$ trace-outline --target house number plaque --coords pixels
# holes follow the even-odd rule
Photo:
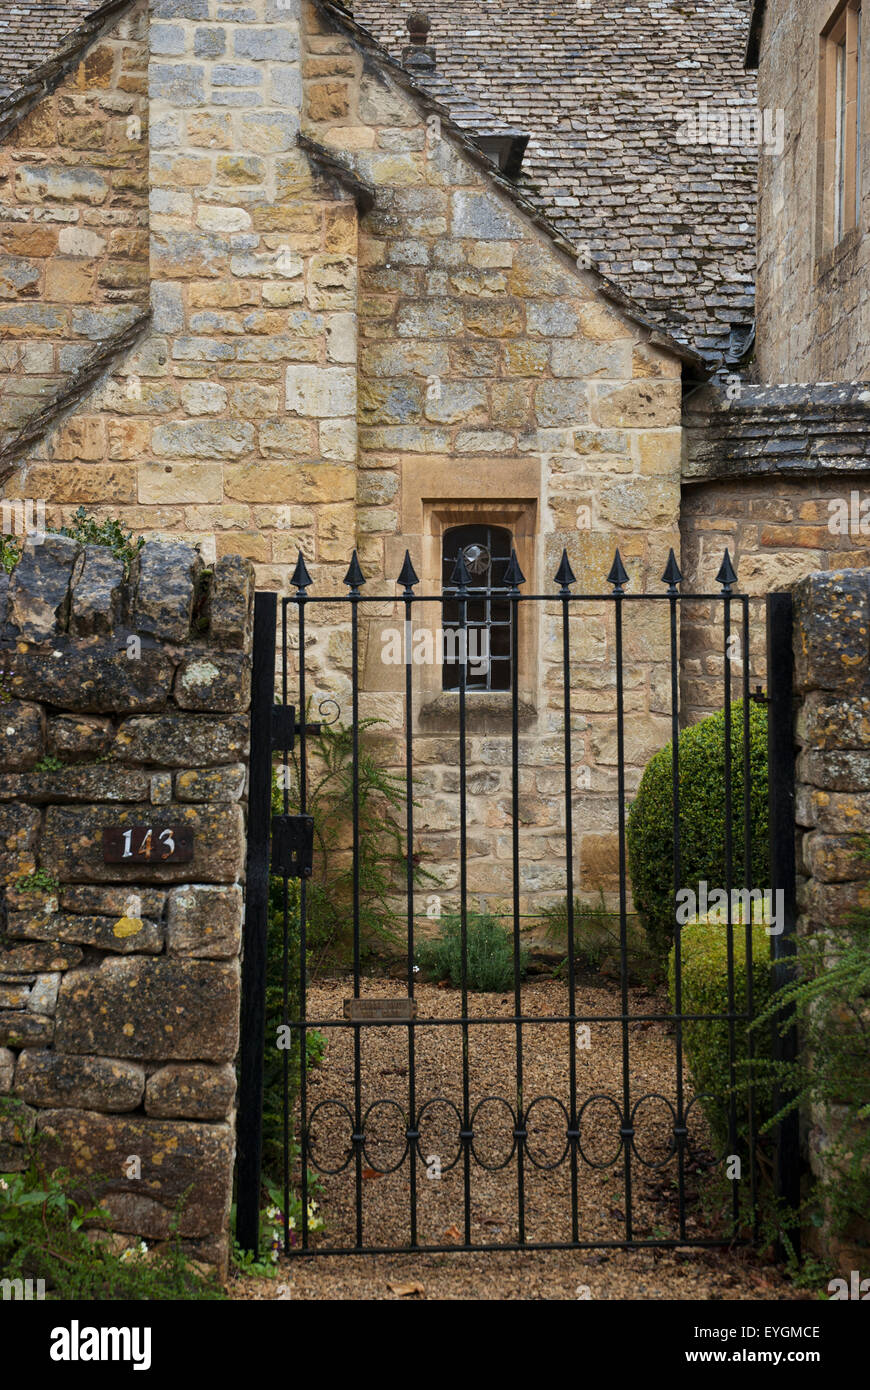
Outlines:
[[[352,1021],[369,1021],[392,1020],[407,1021],[415,1018],[417,1014],[417,1001],[409,998],[355,998],[344,1000],[344,1017]]]
[[[193,857],[193,830],[190,826],[174,825],[152,825],[140,824],[122,828],[118,827],[105,828],[102,833],[103,862],[109,863],[150,864],[189,862]]]

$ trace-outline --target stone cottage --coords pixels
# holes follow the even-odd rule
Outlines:
[[[814,253],[798,256],[818,142],[798,106],[814,99],[794,72],[847,5],[811,24],[794,3],[664,6],[495,4],[487,0],[432,3],[424,16],[383,0],[208,0],[109,0],[58,16],[56,7],[22,3],[6,37],[0,117],[1,488],[9,502],[43,498],[51,524],[82,506],[149,536],[182,536],[208,563],[236,553],[253,560],[259,587],[285,592],[300,549],[319,593],[338,593],[354,546],[379,607],[366,610],[361,647],[361,715],[380,719],[384,761],[401,767],[403,669],[388,657],[398,621],[396,580],[407,548],[425,591],[438,591],[460,547],[476,563],[493,644],[489,666],[470,696],[471,890],[482,903],[505,895],[509,856],[509,678],[516,662],[521,701],[524,908],[564,888],[560,649],[557,612],[524,613],[516,652],[510,650],[498,580],[513,546],[532,593],[549,587],[564,546],[584,591],[601,593],[617,545],[635,591],[656,591],[671,546],[692,590],[711,584],[726,544],[751,594],[836,559],[858,542],[827,530],[828,502],[843,494],[848,471],[866,464],[866,392],[844,382],[860,376],[861,314],[848,312],[863,247],[854,176],[818,246],[844,307],[832,316]],[[585,887],[614,888],[616,851],[613,631],[595,607],[572,609],[578,872]],[[449,893],[456,880],[455,671],[430,661],[415,668],[415,757],[425,799],[417,827]],[[646,616],[626,630],[629,791],[669,732],[668,636],[663,620]],[[723,654],[712,614],[700,608],[682,625],[683,717],[695,718],[722,704]],[[346,625],[320,617],[306,654],[310,692],[348,702],[350,651]],[[755,167],[760,167],[760,298],[753,330]],[[767,376],[835,376],[837,389],[768,385]],[[756,638],[753,673],[763,680],[763,644]],[[29,47],[37,11],[43,48]]]

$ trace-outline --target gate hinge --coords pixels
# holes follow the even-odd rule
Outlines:
[[[294,749],[296,736],[303,731],[303,726],[296,722],[296,710],[293,705],[273,704],[271,718],[271,739],[272,749],[288,752]],[[319,735],[322,727],[320,723],[309,723],[304,725],[305,734]]]
[[[282,815],[272,816],[272,834],[271,867],[272,871],[288,878],[310,878],[313,870],[313,852],[314,820],[310,815]]]

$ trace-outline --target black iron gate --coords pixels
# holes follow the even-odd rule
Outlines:
[[[784,929],[770,940],[779,975],[788,969],[795,925],[794,804],[791,675],[791,599],[783,594],[767,598],[767,694],[750,692],[750,598],[734,592],[738,580],[726,550],[714,593],[684,595],[673,551],[662,576],[662,594],[628,594],[628,576],[617,550],[604,594],[580,594],[565,552],[550,593],[528,594],[514,553],[502,576],[514,653],[524,607],[544,603],[561,612],[566,938],[563,1009],[546,1015],[524,1012],[520,926],[520,694],[516,661],[510,680],[511,879],[513,954],[512,1010],[492,1015],[470,1008],[467,974],[468,866],[468,661],[458,660],[458,726],[454,736],[458,783],[458,889],[462,972],[458,1013],[420,1017],[415,1001],[415,840],[413,670],[407,641],[404,654],[405,897],[407,930],[405,979],[388,1000],[370,989],[361,969],[359,776],[360,762],[360,614],[368,603],[384,605],[384,594],[369,597],[355,551],[344,581],[347,594],[318,594],[300,553],[288,598],[261,592],[256,596],[238,1141],[238,1240],[246,1249],[257,1250],[261,1199],[262,1107],[265,1038],[266,944],[270,883],[281,885],[284,942],[282,1026],[294,1046],[284,1050],[284,1250],[289,1254],[715,1245],[750,1238],[758,1220],[756,1126],[750,1088],[748,1129],[737,1125],[737,1036],[754,1016],[751,917],[734,922],[734,887],[752,891],[750,815],[750,704],[757,699],[769,705],[770,885],[785,896]],[[632,1008],[628,959],[624,629],[631,606],[659,603],[668,609],[672,770],[674,902],[681,888],[679,632],[681,606],[698,602],[721,614],[724,726],[731,729],[735,683],[742,702],[743,804],[732,806],[732,739],[724,739],[725,791],[721,810],[726,856],[728,1010],[694,1015],[683,1011],[679,920],[675,910],[675,961],[671,1012]],[[613,613],[619,894],[618,1008],[606,1013],[578,1010],[575,978],[573,749],[569,616],[574,603],[600,604]],[[320,727],[308,722],[305,647],[325,607],[346,614],[351,650],[352,997],[326,1017],[309,1011],[306,924],[314,829],[309,809],[309,743]],[[728,1144],[711,1163],[739,1160],[727,1229],[710,1233],[695,1223],[689,1175],[705,1164],[692,1126],[700,1122],[699,1097],[689,1095],[684,1056],[684,1027],[706,1019],[726,1026],[729,1053]],[[434,603],[466,644],[474,582],[460,549],[449,584],[437,596],[416,593],[419,581],[407,552],[394,600],[409,633],[414,612]],[[442,1168],[461,1183],[456,1219],[444,1235],[421,1227],[431,1160],[424,1130],[439,1105],[456,1149]],[[612,1093],[583,1094],[578,1079],[577,1030],[584,1025],[612,1027],[621,1047],[620,1078]],[[506,1025],[513,1029],[513,1095],[473,1093],[469,1064],[471,1040]],[[313,1029],[347,1030],[347,1100],[313,1098],[305,1041]],[[655,1023],[669,1025],[673,1062],[672,1096],[642,1090],[633,1072],[633,1030]],[[565,1050],[566,1083],[563,1095],[528,1095],[523,1069],[530,1029],[551,1025]],[[367,1029],[398,1029],[406,1079],[402,1096],[373,1095],[364,1060]],[[422,1039],[439,1027],[457,1035],[456,1098],[428,1093],[418,1060]],[[499,1241],[484,1239],[474,1209],[476,1172],[501,1173],[510,1190],[510,1211],[502,1211]],[[528,1230],[530,1181],[563,1174],[562,1222],[556,1231]],[[674,1189],[670,1230],[635,1222],[636,1184],[664,1173]],[[366,1183],[386,1176],[398,1181],[391,1210],[403,1209],[404,1239],[384,1234],[366,1218]],[[775,1187],[780,1198],[795,1203],[798,1163],[795,1116],[780,1126],[775,1155]],[[325,1232],[311,1230],[309,1172],[326,1176],[345,1215],[338,1240],[332,1238],[329,1207]],[[606,1171],[619,1186],[610,1215],[617,1229],[589,1228],[584,1182]],[[638,1116],[650,1103],[663,1106],[665,1136],[654,1158],[638,1142]],[[481,1123],[486,1106],[500,1108],[507,1152],[491,1163],[482,1152]],[[292,800],[286,783],[278,813],[273,815],[273,762],[294,757],[299,773]],[[745,951],[746,993],[742,1008],[735,997],[735,963]],[[374,1134],[389,1115],[394,1147],[386,1160]],[[734,826],[742,819],[743,862],[734,863]],[[543,1158],[537,1142],[546,1127],[556,1155]],[[773,1053],[784,1057],[795,1042],[776,1033]],[[291,1186],[301,1197],[298,1222],[289,1218]],[[298,1011],[291,1008],[290,976],[298,969]],[[290,959],[290,884],[297,941]],[[298,1146],[294,1169],[290,1141],[292,1124]]]

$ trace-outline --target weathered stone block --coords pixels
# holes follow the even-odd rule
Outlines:
[[[20,1054],[15,1079],[15,1094],[33,1106],[55,1107],[114,1112],[134,1110],[140,1105],[145,1091],[145,1074],[143,1068],[131,1062],[99,1057],[68,1056],[52,1051],[26,1049]]]
[[[173,692],[176,703],[183,709],[233,712],[246,709],[250,696],[250,657],[244,654],[210,652],[183,660],[177,670]]]
[[[217,887],[199,884],[186,884],[171,891],[169,900],[167,945],[169,954],[207,958],[231,958],[237,956],[240,950],[243,900],[242,891],[239,884]]]
[[[455,237],[468,237],[477,240],[506,240],[517,239],[523,232],[518,216],[505,206],[495,194],[488,191],[474,192],[463,189],[455,192],[452,197],[452,232]]]
[[[8,884],[33,872],[36,866],[35,854],[40,830],[40,812],[34,808],[23,804],[12,803],[0,805],[0,875],[3,883]]]
[[[180,541],[146,544],[138,555],[136,578],[135,622],[137,630],[169,641],[182,642],[189,636],[195,584],[202,567],[201,557],[192,546]]]
[[[129,915],[146,917],[158,922],[162,919],[167,897],[167,892],[138,885],[134,888],[77,884],[68,884],[61,887],[59,896],[61,908],[66,912],[88,915],[109,915],[115,919]]]
[[[355,414],[356,406],[356,374],[353,369],[338,367],[322,367],[306,365],[291,365],[286,370],[286,398],[288,411],[301,416],[310,416],[321,418],[348,416]]]
[[[16,1054],[5,1047],[0,1047],[0,1095],[6,1095],[12,1091],[16,1062]]]
[[[0,775],[0,800],[19,798],[33,802],[93,801],[97,800],[116,801],[148,799],[148,779],[144,774],[101,765],[87,767],[66,767],[60,770],[34,771],[18,774]]]
[[[128,958],[106,958],[97,970],[71,970],[62,982],[57,1011],[57,1048],[59,1052],[107,1055],[138,1059],[232,1061],[238,1044],[239,978],[237,965],[200,960]]]
[[[102,1189],[101,1204],[109,1211],[114,1229],[132,1232],[154,1240],[166,1238],[182,1198],[178,1230],[182,1237],[203,1237],[224,1229],[228,1217],[231,1193],[234,1135],[229,1125],[188,1123],[103,1115],[77,1110],[47,1110],[39,1113],[38,1128],[45,1141],[46,1161],[52,1166],[67,1166],[72,1175],[108,1175],[108,1182]],[[124,1162],[129,1153],[141,1158],[141,1179],[125,1180]]]
[[[26,1006],[29,1012],[41,1015],[54,1016],[61,976],[58,972],[38,974],[32,988]]]
[[[32,538],[26,541],[21,557],[12,575],[9,588],[9,618],[25,638],[36,639],[48,636],[66,625],[69,606],[69,590],[73,567],[79,552],[78,543],[64,536],[48,534],[38,545]]]
[[[866,570],[844,570],[838,572],[812,574],[798,585],[795,591],[795,677],[798,690],[822,689],[830,693],[860,691],[867,681],[870,670],[870,597]]]
[[[207,882],[233,882],[242,869],[244,853],[242,811],[238,805],[224,804],[215,806],[183,804],[161,807],[158,815],[147,818],[190,826],[194,837],[193,859],[190,863],[138,865],[104,864],[102,857],[102,829],[109,826],[123,827],[144,823],[142,805],[102,805],[50,806],[46,813],[42,852],[46,860],[62,869],[64,879],[71,882],[140,881],[146,874],[148,881],[155,883],[178,882],[191,877]]]
[[[0,766],[11,771],[25,770],[32,767],[43,755],[45,744],[45,717],[41,706],[17,701],[11,701],[0,706]]]
[[[78,636],[86,636],[103,633],[110,633],[120,620],[124,570],[123,560],[115,557],[107,547],[90,546],[85,549],[81,564],[73,578],[71,595],[70,632]]]
[[[251,562],[238,555],[228,555],[220,559],[215,566],[212,584],[210,612],[210,632],[212,639],[229,648],[242,648],[246,644],[251,628],[253,610],[254,572]]]
[[[177,774],[175,788],[177,800],[185,802],[214,802],[238,800],[243,794],[246,778],[246,768],[244,764],[237,764],[226,767],[193,770]]]
[[[173,666],[169,658],[157,647],[143,643],[137,659],[130,659],[124,637],[75,639],[63,635],[53,638],[50,647],[31,646],[8,655],[7,665],[11,672],[9,683],[12,693],[19,697],[39,699],[68,710],[121,713],[138,710],[153,711],[161,709],[166,703],[173,675]]]
[[[206,103],[204,84],[204,69],[202,65],[196,64],[175,63],[169,64],[151,62],[149,69],[149,95],[154,102],[162,101],[173,108],[201,106]]]
[[[248,720],[240,714],[215,719],[200,715],[179,713],[160,717],[143,717],[127,719],[119,727],[112,750],[115,758],[131,763],[153,764],[165,767],[209,766],[237,762],[247,756],[248,742]]]
[[[48,720],[47,739],[48,751],[55,756],[69,761],[100,756],[108,750],[112,737],[112,722],[107,718],[66,715],[60,715]]]
[[[22,1011],[11,1012],[0,1012],[0,1045],[17,1048],[28,1047],[48,1047],[53,1040],[55,1028],[55,1019]]]
[[[235,1095],[236,1081],[234,1069],[229,1065],[219,1066],[173,1064],[156,1071],[148,1079],[145,1096],[145,1109],[147,1114],[155,1117],[203,1120],[219,1120],[227,1117],[232,1107]]]
[[[159,954],[163,945],[163,929],[160,923],[136,916],[126,916],[126,908],[123,916],[91,916],[40,910],[27,912],[13,911],[8,914],[7,934],[12,939],[24,939],[43,942],[60,942],[84,945],[122,954],[139,953]]]

